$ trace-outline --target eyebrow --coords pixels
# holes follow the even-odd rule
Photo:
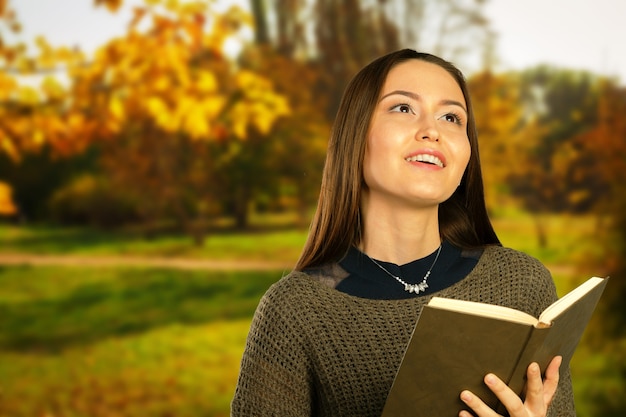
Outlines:
[[[380,101],[390,96],[395,95],[402,95],[410,98],[417,101],[421,100],[421,97],[417,94],[409,91],[403,90],[395,90],[389,93],[388,93],[381,97]],[[440,104],[445,105],[452,105],[460,107],[467,115],[468,112],[464,105],[460,102],[456,100],[446,99],[440,101]]]

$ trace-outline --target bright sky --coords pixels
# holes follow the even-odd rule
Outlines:
[[[498,36],[497,51],[501,61],[500,69],[523,69],[543,62],[560,67],[589,70],[596,73],[618,78],[621,85],[626,85],[626,25],[622,22],[626,13],[626,0],[487,0],[487,13]],[[105,8],[93,8],[93,0],[10,0],[24,26],[24,39],[43,33],[52,45],[81,45],[83,50],[90,51],[112,37],[124,33],[130,12],[127,6],[119,14],[111,14]],[[125,5],[136,4],[141,0],[125,0]],[[237,0],[246,4],[248,0]]]
[[[626,85],[626,1],[622,0],[489,0],[487,9],[492,25],[499,36],[498,51],[504,68],[520,69],[540,63],[547,63],[566,68],[589,70],[596,73],[619,78],[620,84]]]

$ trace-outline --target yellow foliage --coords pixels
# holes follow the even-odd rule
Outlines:
[[[156,96],[152,96],[147,99],[146,102],[147,109],[150,115],[155,121],[157,125],[167,131],[173,131],[177,129],[177,124],[174,119],[172,113],[165,102],[161,98]]]
[[[187,135],[190,139],[221,140],[234,137],[245,139],[252,128],[262,135],[269,134],[277,119],[290,113],[286,98],[276,92],[271,82],[253,71],[239,70],[222,52],[224,40],[236,33],[242,26],[252,24],[251,16],[236,7],[219,16],[207,1],[145,0],[144,5],[136,8],[127,35],[112,40],[97,50],[93,57],[86,59],[80,52],[65,48],[53,48],[43,36],[36,39],[39,56],[27,57],[24,52],[16,55],[16,61],[26,72],[35,68],[56,67],[63,62],[73,83],[68,89],[53,77],[46,77],[38,88],[21,87],[9,76],[0,73],[0,99],[17,101],[22,108],[27,107],[36,117],[5,114],[0,109],[0,118],[8,120],[17,136],[1,137],[1,147],[5,153],[13,155],[48,144],[63,153],[84,148],[91,142],[104,139],[113,140],[128,137],[121,132],[128,131],[135,135],[145,130],[147,120],[161,132],[150,132],[166,139]],[[118,10],[123,0],[93,0],[97,6],[103,5],[111,10]]]
[[[12,77],[3,72],[0,72],[0,101],[5,101],[9,99],[13,94],[18,85],[14,77]]]
[[[169,76],[165,74],[162,74],[155,77],[152,83],[152,87],[155,91],[160,92],[166,92],[172,88],[172,84]]]
[[[203,71],[199,73],[197,85],[198,89],[200,93],[210,93],[216,91],[217,87],[217,81],[214,74],[208,71]]]
[[[46,133],[40,129],[35,129],[35,130],[32,134],[32,142],[36,145],[41,145],[45,143],[46,135]]]
[[[205,116],[210,119],[216,119],[222,111],[224,107],[225,103],[224,97],[220,96],[211,96],[204,99],[199,102],[199,106],[202,110]]]
[[[36,89],[32,87],[28,86],[20,86],[17,92],[19,101],[24,105],[31,106],[35,106],[40,102],[40,98],[38,93]]]
[[[165,7],[170,10],[176,10],[180,8],[180,2],[177,0],[166,0],[165,3]]]
[[[13,142],[9,138],[5,136],[3,132],[0,129],[0,149],[8,155],[12,160],[17,161],[21,160],[20,153]]]
[[[125,115],[123,102],[119,97],[113,96],[109,102],[109,114],[117,121],[122,121]]]
[[[197,139],[209,136],[210,130],[209,119],[205,115],[201,107],[191,107],[187,113],[183,115],[183,121],[182,126],[183,130],[189,134],[192,138]]]
[[[44,78],[41,84],[41,89],[44,94],[51,100],[59,100],[63,99],[66,93],[64,88],[58,81],[57,79],[53,77],[48,76]]]
[[[261,133],[265,135],[268,134],[275,121],[280,117],[289,115],[290,112],[287,100],[284,96],[278,94],[273,91],[270,81],[250,71],[240,71],[236,77],[236,81],[242,95],[242,99],[233,106],[230,117],[232,123],[235,136],[244,140],[247,136],[247,131],[248,127],[254,127]]]

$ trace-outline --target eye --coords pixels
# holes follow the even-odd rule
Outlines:
[[[440,118],[448,122],[454,123],[460,125],[462,125],[462,117],[455,113],[448,113],[444,115]]]
[[[404,104],[399,104],[395,105],[390,108],[390,111],[394,112],[409,113],[414,113],[413,110],[409,104],[402,103]]]

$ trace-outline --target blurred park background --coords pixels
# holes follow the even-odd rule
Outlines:
[[[548,63],[506,70],[498,46],[497,22],[486,13],[490,0],[242,0],[238,3],[172,0],[84,0],[92,13],[100,13],[122,30],[92,47],[52,42],[57,35],[26,27],[19,5],[38,0],[0,0],[0,359],[0,417],[227,416],[250,319],[263,292],[291,268],[299,254],[315,204],[330,125],[343,88],[353,74],[377,55],[406,46],[432,52],[456,63],[467,74],[476,110],[489,209],[502,243],[537,257],[552,270],[560,295],[592,275],[612,276],[607,292],[571,364],[579,417],[626,416],[626,235],[626,89],[618,74]],[[67,25],[80,24],[81,15],[58,0],[55,14],[72,16]],[[525,22],[529,32],[541,31],[541,25]],[[571,53],[591,56],[591,50],[573,48]],[[577,13],[574,6],[562,14]]]

